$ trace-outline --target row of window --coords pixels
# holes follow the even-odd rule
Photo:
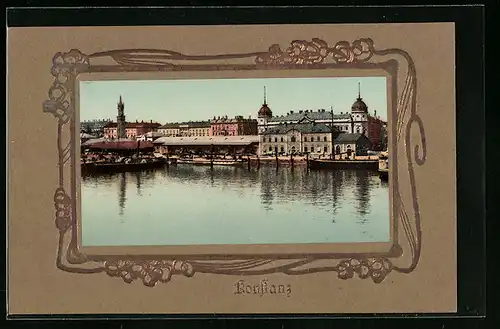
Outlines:
[[[327,153],[328,152],[328,148],[329,147],[325,146],[322,148],[319,146],[316,147],[316,149],[313,145],[310,149],[308,147],[304,147],[304,152],[306,153],[310,151],[311,152],[314,152],[314,150],[317,150],[317,152],[321,152],[321,149],[323,149],[323,152]],[[282,146],[278,148],[278,146],[269,146],[268,151],[271,152],[277,152],[279,148],[280,152],[285,152],[285,148]],[[340,148],[338,145],[336,148],[336,153],[340,153]],[[347,145],[347,150],[351,149],[351,145]],[[296,148],[292,147],[292,151],[295,151],[295,149]]]
[[[304,137],[304,142],[309,142],[307,141],[314,142],[314,137],[310,137],[308,140],[308,137]],[[290,142],[296,142],[296,137],[291,135]],[[323,141],[328,141],[327,137],[325,135],[323,138]],[[317,136],[316,141],[321,141],[321,140],[320,136]],[[272,138],[270,136],[268,139],[268,142],[272,142]],[[278,138],[276,137],[274,137],[274,142],[278,142]],[[279,141],[284,142],[284,137],[281,137]],[[264,137],[264,142],[266,141]]]
[[[304,152],[314,152],[314,150],[318,150],[316,151],[321,152],[321,147],[318,146],[317,148],[311,147],[310,151],[308,147],[304,147]],[[278,147],[276,146],[275,145],[274,150],[272,146],[270,146],[268,150],[270,152],[276,152],[278,151]],[[323,152],[327,153],[328,151],[328,147],[326,146],[324,147],[323,148]],[[281,153],[285,152],[285,150],[283,146],[279,148],[279,149]],[[294,149],[291,151],[295,151]]]

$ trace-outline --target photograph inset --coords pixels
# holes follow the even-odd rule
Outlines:
[[[343,77],[339,78],[281,78],[245,79],[80,81],[81,199],[82,246],[135,246],[330,243],[387,242],[391,240],[388,175],[387,82],[385,77]]]

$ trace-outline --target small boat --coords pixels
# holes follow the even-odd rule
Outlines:
[[[224,166],[239,166],[244,164],[248,161],[244,160],[230,160],[216,159],[212,160],[208,159],[199,159],[179,158],[176,163],[179,164],[205,165]]]
[[[389,165],[388,152],[381,152],[379,156],[379,166],[378,170],[380,179],[382,180],[387,181],[389,177]]]
[[[342,160],[319,159],[309,159],[308,162],[309,168],[313,170],[319,170],[324,169],[328,170],[343,169],[357,169],[370,170],[375,171],[378,167],[378,160],[348,160],[340,159]]]
[[[102,173],[125,172],[133,172],[163,167],[165,164],[165,160],[156,158],[154,159],[139,159],[132,161],[129,159],[117,159],[116,162],[85,162],[81,163],[81,170],[82,174],[93,173]]]

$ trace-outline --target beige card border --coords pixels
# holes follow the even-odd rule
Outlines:
[[[420,214],[413,165],[424,165],[426,157],[426,145],[423,123],[416,111],[416,70],[412,59],[408,53],[401,49],[376,50],[373,40],[366,38],[352,42],[340,41],[331,47],[322,40],[313,37],[312,41],[294,40],[286,50],[282,51],[279,45],[273,45],[265,52],[195,56],[168,50],[144,49],[113,50],[86,55],[76,49],[54,55],[52,71],[55,80],[49,91],[49,99],[43,105],[44,111],[57,117],[59,165],[59,185],[54,194],[55,220],[59,235],[57,266],[61,270],[74,273],[104,273],[122,278],[127,284],[139,278],[146,287],[169,281],[175,273],[191,277],[197,272],[214,274],[259,275],[268,273],[303,274],[332,271],[342,279],[352,278],[356,273],[359,278],[370,278],[376,283],[382,282],[390,272],[411,273],[416,267],[420,259],[421,241]],[[389,120],[389,147],[391,165],[390,182],[392,192],[394,244],[390,250],[382,253],[353,251],[338,253],[295,253],[206,255],[200,258],[195,255],[183,256],[161,254],[137,255],[124,254],[106,255],[91,255],[83,253],[78,244],[78,218],[77,187],[78,171],[77,154],[79,146],[76,100],[77,94],[77,78],[80,74],[96,72],[169,72],[195,71],[244,70],[314,70],[327,68],[354,69],[378,68],[387,71],[392,78],[392,104],[396,104],[396,110],[391,110],[394,119]],[[403,202],[402,191],[399,182],[402,174],[407,174],[411,196],[410,209]],[[399,89],[401,68],[406,73],[403,86]],[[418,142],[414,145],[415,136],[410,131],[416,126],[418,130]],[[242,60],[254,59],[252,64],[242,63]],[[405,171],[398,170],[402,163]],[[199,60],[210,64],[198,64]],[[407,264],[398,264],[398,259]],[[227,64],[230,60],[238,63]]]

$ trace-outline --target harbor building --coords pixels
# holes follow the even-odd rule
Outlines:
[[[176,123],[168,123],[158,128],[158,131],[167,137],[194,137],[217,136],[234,136],[257,135],[257,120],[250,118],[246,119],[242,116],[238,115],[233,118],[229,118],[228,116],[214,116],[212,120],[202,121],[192,121]]]
[[[366,155],[368,150],[372,149],[372,144],[368,137],[361,133],[347,133],[339,131],[336,127],[332,128],[325,124],[312,122],[307,124],[283,124],[270,128],[259,135],[259,155],[284,154],[309,153],[313,155],[331,155],[333,151],[336,154],[348,154],[353,153],[357,155]]]
[[[211,122],[210,129],[210,136],[238,136],[253,135],[257,135],[257,120],[253,119],[250,117],[246,119],[243,116],[239,115],[232,118],[228,118],[228,116],[218,117],[216,119],[215,115]]]
[[[149,132],[157,131],[161,124],[152,121],[148,122],[140,121],[136,120],[136,122],[126,122],[126,119],[124,111],[125,105],[122,100],[122,98],[120,95],[119,101],[117,105],[118,112],[117,117],[117,122],[108,122],[104,127],[104,138],[109,139],[134,139],[141,135],[145,134]]]
[[[176,123],[167,123],[163,125],[158,128],[158,132],[162,133],[163,136],[172,137],[186,137],[195,136],[200,137],[205,136],[209,136],[210,132],[211,123],[208,119],[207,121],[191,121]]]
[[[337,131],[344,133],[356,134],[356,133],[365,135],[370,141],[373,149],[383,149],[387,139],[387,134],[386,129],[387,123],[377,116],[376,111],[372,115],[369,111],[368,107],[361,96],[360,86],[358,83],[358,96],[348,112],[334,113],[333,109],[328,111],[325,109],[309,110],[292,110],[284,115],[274,115],[267,102],[265,87],[264,90],[264,101],[258,112],[258,133],[262,135],[267,131],[281,125],[298,125],[303,124],[307,125],[312,123],[321,124],[331,127],[333,126]]]
[[[366,155],[368,151],[373,148],[372,143],[368,137],[361,133],[342,133],[337,136],[334,141],[335,154],[345,154],[349,156],[351,152],[352,153],[358,155]]]
[[[183,152],[188,151],[203,152],[208,153],[212,152],[221,153],[219,152],[234,153],[256,154],[259,146],[259,136],[255,135],[249,135],[245,136],[215,136],[193,137],[161,137],[152,142],[156,152],[162,154],[174,154],[179,151]]]
[[[313,122],[304,124],[303,123],[293,124],[284,123],[267,129],[259,136],[260,148],[260,154],[275,154],[312,153],[331,153],[332,139],[341,133],[334,128],[333,133],[330,126],[323,124],[317,124]]]

